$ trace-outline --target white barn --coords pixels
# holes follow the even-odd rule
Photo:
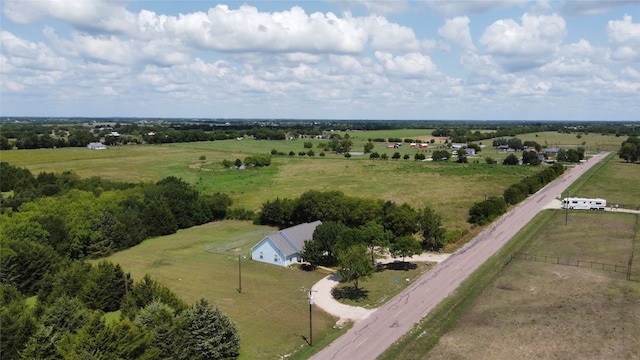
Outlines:
[[[305,241],[311,240],[316,227],[322,223],[319,220],[314,222],[301,224],[270,234],[251,248],[252,260],[278,265],[285,267],[293,264],[302,262],[300,254],[303,250]]]

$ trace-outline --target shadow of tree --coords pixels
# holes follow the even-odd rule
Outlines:
[[[357,288],[353,286],[343,286],[345,287],[333,288],[331,292],[333,297],[337,300],[343,299],[347,299],[355,301],[359,301],[368,298],[369,291],[361,288]]]

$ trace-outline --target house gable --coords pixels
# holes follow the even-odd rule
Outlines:
[[[252,248],[252,259],[258,261],[285,266],[291,265],[293,263],[300,261],[300,254],[303,250],[305,241],[311,240],[316,227],[321,224],[321,220],[310,223],[305,223],[281,230],[278,232],[270,234],[254,246]]]

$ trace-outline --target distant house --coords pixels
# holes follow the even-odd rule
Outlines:
[[[550,148],[544,149],[544,154],[548,155],[547,156],[547,158],[552,159],[556,157],[558,153],[558,148],[554,147]]]
[[[316,227],[322,223],[319,220],[314,222],[301,224],[275,232],[267,236],[251,248],[252,256],[252,260],[273,264],[285,267],[302,261],[300,254],[303,250],[305,241],[311,240]]]
[[[451,143],[451,148],[454,149],[465,149],[467,148],[467,144],[465,143]]]
[[[475,148],[467,148],[468,149],[465,149],[467,157],[468,156],[475,156],[476,154]]]
[[[103,150],[107,149],[106,145],[103,144],[99,142],[92,142],[87,145],[87,148],[94,150]]]

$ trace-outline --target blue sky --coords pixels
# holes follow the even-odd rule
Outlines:
[[[589,120],[640,120],[640,0],[615,1],[539,0],[479,0],[459,1],[427,0],[225,1],[159,1],[51,0],[25,1],[5,0],[1,3],[0,100],[1,116],[241,118],[348,119]]]

